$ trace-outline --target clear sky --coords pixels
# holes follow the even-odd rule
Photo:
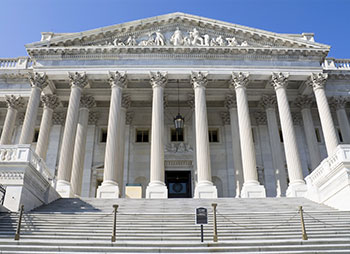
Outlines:
[[[329,57],[342,58],[350,58],[350,24],[349,20],[350,10],[350,0],[209,0],[70,0],[1,0],[0,5],[0,58],[23,56],[27,55],[25,49],[25,44],[40,40],[40,32],[78,32],[101,27],[178,11],[201,16],[280,33],[294,33],[311,32],[315,33],[315,41],[332,46]]]

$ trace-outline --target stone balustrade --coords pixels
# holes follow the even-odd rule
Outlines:
[[[31,164],[32,168],[33,167],[42,174],[42,175],[48,182],[52,184],[53,182],[53,176],[49,169],[47,167],[44,161],[34,152],[32,150],[30,146],[30,145],[25,144],[27,145],[1,145],[0,148],[0,164],[4,165],[5,164],[11,164],[27,162]]]
[[[27,69],[33,66],[33,62],[31,58],[27,57],[20,57],[16,58],[0,58],[0,69]]]
[[[350,70],[350,59],[343,59],[327,58],[322,65],[325,70]]]
[[[344,197],[350,196],[350,185],[349,181],[350,173],[350,145],[338,145],[334,153],[322,161],[320,165],[309,175],[305,178],[308,190],[305,197],[317,202],[323,203],[341,210],[350,210],[350,204],[344,201]]]

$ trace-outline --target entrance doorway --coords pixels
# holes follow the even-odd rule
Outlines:
[[[165,180],[168,190],[168,198],[191,198],[192,196],[191,179],[191,171],[165,171]]]

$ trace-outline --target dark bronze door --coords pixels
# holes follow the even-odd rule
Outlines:
[[[191,179],[191,172],[189,171],[165,171],[165,175],[166,183],[168,190],[168,198],[191,198],[192,196]]]

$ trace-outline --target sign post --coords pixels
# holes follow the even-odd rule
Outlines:
[[[208,224],[208,220],[207,209],[202,207],[198,207],[200,208],[196,208],[196,224],[201,226],[201,242],[205,241],[204,240],[204,236],[203,227],[204,224]]]

